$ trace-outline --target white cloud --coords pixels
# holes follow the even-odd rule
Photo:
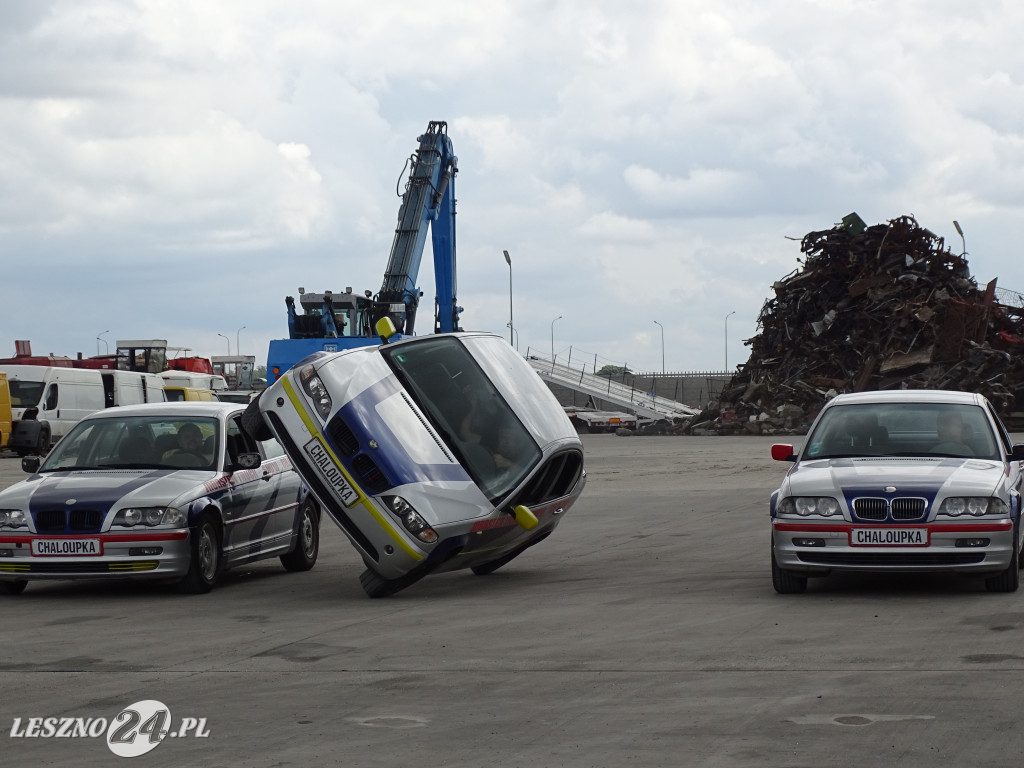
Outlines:
[[[513,252],[517,324],[522,343],[547,347],[553,316],[561,338],[605,359],[628,354],[636,367],[661,368],[652,320],[665,323],[668,368],[712,368],[722,357],[722,319],[731,309],[729,359],[739,361],[772,281],[797,267],[800,237],[857,210],[870,224],[912,212],[924,226],[957,241],[951,220],[964,224],[972,267],[1008,287],[1024,288],[1014,256],[1023,228],[1024,135],[1018,118],[1024,50],[1017,43],[1024,7],[999,1],[970,7],[951,0],[740,2],[713,5],[695,0],[644,0],[626,5],[605,0],[463,0],[431,5],[319,1],[42,0],[0,7],[0,253],[6,263],[30,264],[47,278],[47,296],[86,323],[50,321],[19,295],[0,309],[0,353],[24,336],[57,353],[91,352],[97,331],[112,327],[111,337],[150,336],[220,354],[223,334],[245,324],[242,340],[255,352],[285,332],[283,298],[297,287],[378,289],[399,210],[395,184],[427,121],[446,119],[457,156],[459,291],[466,327],[505,331],[509,272],[500,251]],[[431,264],[424,262],[419,281],[432,285]]]

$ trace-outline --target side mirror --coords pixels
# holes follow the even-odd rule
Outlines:
[[[1012,447],[1010,458],[1013,461],[1024,461],[1024,444],[1014,444]]]
[[[777,461],[788,461],[795,462],[797,459],[793,446],[788,444],[774,444],[771,448],[771,457]]]
[[[242,453],[237,456],[236,461],[228,467],[230,471],[239,470],[249,470],[258,468],[261,465],[262,459],[259,453]]]
[[[539,524],[539,521],[529,508],[523,505],[517,505],[513,511],[517,523],[525,530],[531,530]]]
[[[21,461],[21,467],[24,472],[33,474],[38,471],[41,461],[39,457],[33,456],[31,457],[23,457]]]

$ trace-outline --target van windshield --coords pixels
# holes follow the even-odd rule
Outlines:
[[[381,352],[413,398],[488,498],[497,499],[513,489],[541,458],[541,450],[491,381],[458,339],[446,337],[409,344],[381,348]]]
[[[44,383],[40,381],[9,380],[9,386],[11,397],[11,403],[12,407],[27,407],[34,406],[38,404],[42,395],[44,387]]]

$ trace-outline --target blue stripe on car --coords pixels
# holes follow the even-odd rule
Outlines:
[[[369,387],[339,409],[338,413],[358,440],[361,452],[369,456],[383,473],[392,487],[418,482],[439,481],[470,482],[471,478],[460,464],[421,464],[415,461],[406,449],[401,438],[392,431],[380,416],[375,406],[386,398],[403,391],[394,375],[389,375]],[[379,448],[369,449],[370,439],[377,441]],[[351,459],[344,459],[346,466],[351,471]],[[338,446],[331,444],[337,454]],[[452,450],[445,445],[446,452]]]

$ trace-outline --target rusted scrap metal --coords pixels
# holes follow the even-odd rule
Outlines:
[[[832,229],[807,233],[801,242],[802,268],[777,281],[758,318],[759,334],[745,342],[752,350],[748,361],[739,368],[717,403],[689,421],[683,430],[690,433],[801,433],[825,403],[837,393],[883,389],[936,388],[983,392],[1007,419],[1024,408],[1024,325],[1021,313],[998,303],[995,279],[981,289],[971,276],[965,256],[952,253],[941,238],[919,225],[911,215],[869,227],[854,213]]]

